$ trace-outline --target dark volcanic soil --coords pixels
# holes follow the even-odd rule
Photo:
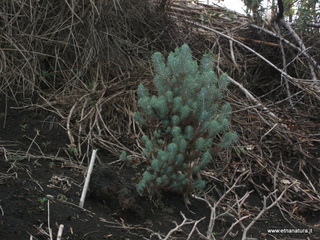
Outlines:
[[[3,102],[0,106],[0,240],[50,239],[50,229],[55,240],[60,223],[64,225],[63,239],[72,239],[76,240],[85,239],[119,239],[128,240],[149,239],[153,240],[164,239],[170,230],[183,221],[182,213],[189,219],[196,220],[204,219],[197,225],[199,232],[206,234],[210,214],[210,210],[203,201],[190,199],[191,204],[187,206],[181,196],[170,194],[164,195],[161,201],[152,201],[137,194],[134,184],[137,180],[137,170],[120,162],[111,164],[115,159],[102,150],[98,151],[98,160],[92,178],[89,195],[85,203],[84,210],[78,207],[84,180],[87,162],[82,165],[69,157],[67,153],[71,153],[67,146],[68,140],[64,130],[59,126],[59,119],[42,111],[29,111],[21,109],[9,109],[6,115]],[[248,235],[251,239],[320,239],[320,234],[319,230],[297,223],[293,227],[275,209],[268,213],[252,227]],[[227,218],[216,223],[216,239],[229,228],[234,220]],[[268,233],[266,229],[309,229],[310,234],[295,233],[275,234]],[[171,235],[170,239],[187,239],[194,224],[190,224]],[[227,239],[241,239],[241,230],[235,228]],[[253,195],[251,201],[256,205],[262,201],[258,195]],[[189,239],[201,239],[200,235],[195,230]],[[310,216],[315,223],[320,221],[319,216]]]

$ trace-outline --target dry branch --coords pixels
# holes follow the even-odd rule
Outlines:
[[[262,31],[276,38],[280,38],[278,39],[283,42],[287,45],[291,47],[296,50],[307,58],[312,62],[313,66],[320,70],[320,65],[318,65],[317,61],[307,52],[309,51],[304,51],[299,47],[292,43],[288,40],[284,38],[283,37],[276,34],[269,30],[262,27],[258,26],[254,24],[251,24],[250,27],[254,28],[260,31]]]
[[[279,190],[276,190],[271,193],[266,197],[263,198],[263,208],[255,218],[243,229],[242,240],[246,240],[247,238],[247,234],[250,228],[255,224],[257,220],[259,220],[262,216],[264,214],[270,209],[278,203],[283,197],[287,190],[296,184],[296,182],[294,182],[279,195],[268,207],[267,204],[267,200],[275,194]]]
[[[187,19],[184,21],[195,26],[203,29],[209,31],[213,32],[225,38],[234,42],[253,53],[256,55],[275,69],[286,79],[290,81],[290,82],[294,84],[302,90],[306,92],[319,100],[320,100],[320,86],[319,81],[315,82],[313,67],[312,70],[312,74],[313,78],[312,80],[304,79],[298,79],[291,76],[284,71],[279,68],[273,63],[251,48],[239,41],[234,38],[214,29]]]
[[[283,19],[285,18],[281,18],[279,22],[279,23],[287,29],[291,34],[297,42],[299,46],[300,47],[302,52],[307,52],[307,48],[305,46],[303,42],[300,38],[287,22]],[[319,82],[318,76],[316,75],[315,70],[313,64],[313,60],[312,62],[310,58],[307,58],[310,70],[310,75],[311,73],[312,79],[313,81],[317,81]],[[320,88],[318,83],[318,89]]]

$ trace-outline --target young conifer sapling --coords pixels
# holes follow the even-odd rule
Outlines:
[[[192,53],[188,45],[184,44],[181,48],[177,48],[165,59],[161,53],[157,52],[153,54],[152,61],[155,72],[153,82],[156,88],[156,95],[151,95],[146,87],[140,84],[137,90],[139,111],[134,114],[135,120],[141,125],[149,128],[151,134],[142,136],[144,147],[143,154],[149,161],[149,165],[137,187],[138,192],[143,193],[147,190],[149,194],[154,194],[160,191],[170,191],[180,193],[191,193],[196,190],[205,188],[205,182],[199,178],[199,171],[205,167],[212,159],[212,148],[214,143],[221,148],[228,148],[237,140],[237,133],[228,131],[231,108],[229,103],[223,102],[223,94],[228,85],[228,77],[225,73],[219,76],[213,71],[213,62],[210,54],[204,54],[199,63],[192,57]]]

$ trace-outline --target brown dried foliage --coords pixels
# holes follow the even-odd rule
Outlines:
[[[142,160],[140,138],[145,130],[136,125],[132,117],[132,112],[137,111],[135,93],[138,84],[142,82],[151,87],[152,72],[149,61],[152,52],[157,50],[168,52],[186,41],[198,57],[205,51],[211,51],[214,57],[217,71],[227,72],[235,81],[225,99],[233,105],[233,130],[238,131],[239,141],[231,152],[219,152],[210,169],[201,173],[211,185],[217,186],[211,191],[212,196],[219,196],[219,189],[233,185],[239,181],[252,185],[259,194],[264,195],[275,201],[280,210],[304,222],[301,212],[310,211],[320,211],[319,166],[320,160],[316,153],[319,148],[319,98],[315,89],[319,89],[319,69],[316,46],[320,43],[314,38],[305,52],[288,31],[281,28],[283,47],[272,25],[261,27],[252,24],[249,18],[212,6],[184,4],[164,1],[166,13],[161,11],[157,4],[148,0],[81,1],[77,0],[67,1],[1,1],[0,68],[1,79],[0,86],[1,92],[8,97],[35,95],[38,101],[28,104],[29,108],[41,108],[58,115],[69,136],[70,146],[78,148],[77,157],[81,162],[93,147],[99,146],[118,156],[123,149],[130,153],[138,162]],[[228,196],[223,195],[223,206],[232,206],[239,200],[237,190],[232,190]],[[235,211],[234,215],[240,225],[244,216]]]

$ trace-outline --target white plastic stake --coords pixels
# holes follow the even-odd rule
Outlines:
[[[50,226],[50,200],[47,200],[48,215],[48,230],[50,238],[50,240],[53,240],[52,235],[52,230]]]
[[[64,227],[64,225],[62,224],[60,224],[57,236],[57,240],[61,240]]]
[[[96,154],[97,150],[95,148],[92,153],[92,154],[89,166],[86,177],[85,182],[82,193],[80,200],[79,206],[82,208],[83,208],[85,199],[89,184],[91,175],[93,168],[96,156]]]

